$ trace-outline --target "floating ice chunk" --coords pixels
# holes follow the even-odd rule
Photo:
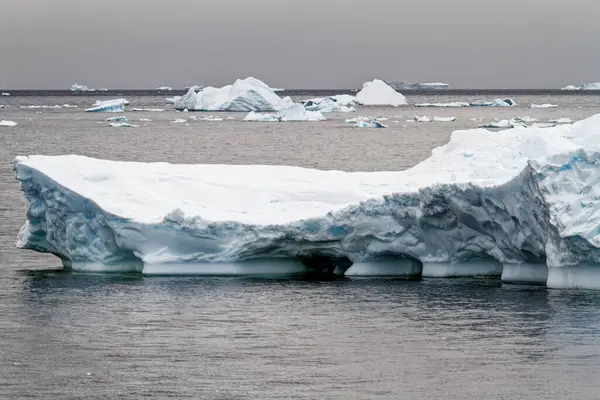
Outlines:
[[[229,120],[235,120],[235,117],[230,116],[225,119]]]
[[[244,121],[259,122],[278,122],[281,120],[280,119],[279,115],[268,113],[260,113],[252,111],[245,116]]]
[[[533,123],[538,121],[538,119],[528,116],[524,116],[522,117],[515,117],[513,120],[517,122],[528,123]]]
[[[92,105],[94,106],[98,106],[103,105],[109,103],[121,103],[124,105],[129,105],[130,103],[127,99],[121,98],[117,98],[119,99],[103,100],[96,100],[96,102]]]
[[[6,92],[2,92],[1,95],[2,96],[10,96],[10,93]]]
[[[413,118],[415,122],[430,122],[432,121],[431,117],[427,116],[414,116]]]
[[[162,86],[157,88],[158,91],[172,91],[172,88],[167,86]]]
[[[115,100],[97,101],[94,106],[85,110],[87,112],[124,112],[124,105],[126,104],[126,100],[122,99],[113,99]]]
[[[505,129],[517,127],[526,127],[526,126],[523,122],[515,120],[516,119],[509,119],[505,120],[501,120],[492,122],[478,126],[481,128],[500,128]]]
[[[556,123],[535,123],[531,126],[537,128],[546,128],[553,127],[557,125]]]
[[[12,127],[17,126],[17,123],[13,121],[3,120],[0,121],[0,126],[5,127]]]
[[[137,112],[163,112],[166,110],[159,108],[131,108],[130,111]]]
[[[21,109],[60,109],[63,107],[60,105],[28,105],[24,106],[20,106]]]
[[[6,109],[11,107],[8,105],[0,104],[0,109],[4,109],[2,108]]]
[[[143,122],[152,122],[152,120],[147,118],[142,118],[138,121]]]
[[[506,99],[496,99],[492,101],[480,100],[479,100],[469,103],[472,107],[478,106],[501,107],[508,107],[515,106],[518,104],[512,99],[508,98]]]
[[[354,112],[357,110],[354,106],[356,103],[354,96],[346,95],[339,95],[323,98],[316,98],[303,101],[303,106],[309,111],[332,112]]]
[[[113,122],[109,123],[110,128],[111,127],[121,128],[122,127],[138,127],[138,125],[134,125],[127,122]]]
[[[129,119],[125,116],[118,116],[114,117],[111,117],[106,119],[107,122],[127,122],[128,120]]]
[[[433,119],[434,122],[452,122],[456,120],[456,117],[442,117],[434,116]]]
[[[232,85],[225,86],[221,88],[208,87],[204,88],[197,87],[193,87],[188,90],[187,94],[178,99],[175,103],[175,109],[180,110],[186,109],[197,111],[277,111],[283,108],[288,107],[293,103],[289,98],[282,99],[270,88],[263,81],[250,77],[242,80],[239,79]]]
[[[105,92],[109,90],[106,88],[100,88],[102,89],[98,89],[98,91],[102,91]]]
[[[561,88],[562,91],[577,91],[581,90],[581,87],[576,86],[572,85],[568,85],[566,86]]]
[[[573,123],[573,120],[570,118],[563,117],[563,118],[554,119],[549,121],[550,123],[559,124],[569,124]]]
[[[351,124],[355,127],[366,128],[387,128],[387,126],[381,123],[377,118],[373,117],[355,117],[357,118],[346,119],[345,122]]]
[[[275,92],[282,92],[286,90],[283,88],[273,88],[272,90]]]
[[[449,89],[450,85],[445,83],[440,82],[424,83],[408,83],[400,81],[395,81],[386,83],[395,90],[440,90]]]
[[[308,111],[300,104],[296,104],[292,106],[282,109],[276,114],[270,114],[250,112],[244,119],[244,121],[278,122],[277,121],[285,122],[304,121],[314,122],[327,120],[319,111]]]
[[[471,105],[470,104],[466,102],[449,102],[447,103],[422,103],[414,105],[417,107],[468,107]]]
[[[541,108],[539,109],[548,108],[557,108],[558,106],[559,105],[544,103],[546,104],[531,104],[530,108]]]
[[[382,81],[378,79],[374,79],[373,81],[365,82],[361,91],[357,93],[355,99],[358,104],[369,106],[398,106],[407,104],[406,99],[403,95],[399,93]]]
[[[73,105],[66,103],[68,104],[64,104],[63,103],[62,108],[78,108],[78,106],[77,105]]]
[[[185,119],[176,119],[170,122],[174,123],[187,123],[187,120]]]
[[[213,122],[223,121],[223,117],[217,117],[210,115],[208,116],[206,116],[198,118],[197,116],[192,116],[188,118],[191,120],[211,121]]]
[[[600,82],[597,82],[593,83],[589,83],[582,85],[581,90],[600,90]]]

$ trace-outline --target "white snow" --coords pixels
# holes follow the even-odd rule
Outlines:
[[[159,91],[172,91],[172,88],[168,86],[161,86],[156,89]]]
[[[1,95],[2,96],[10,96],[10,93],[6,92],[2,92]]]
[[[185,95],[175,101],[175,109],[179,110],[202,111],[257,111],[261,112],[276,111],[291,106],[293,103],[289,97],[282,99],[270,88],[263,82],[250,76],[249,78],[236,80],[234,84],[219,88],[209,87],[203,88],[195,87],[191,87]]]
[[[470,105],[469,103],[465,102],[449,102],[447,103],[425,103],[415,104],[416,107],[446,107],[450,108],[455,107],[469,107]]]
[[[115,99],[111,100],[101,101],[97,100],[93,107],[89,108],[84,111],[88,112],[124,112],[124,105],[129,104],[127,100],[123,99]]]
[[[327,120],[320,111],[308,111],[300,104],[295,104],[290,107],[280,109],[277,114],[261,113],[257,113],[252,111],[245,116],[244,121],[263,122],[286,122],[305,121],[314,122]]]
[[[3,120],[0,121],[0,126],[5,127],[12,127],[17,126],[17,123],[13,121]]]
[[[355,98],[356,102],[359,104],[367,106],[399,106],[407,104],[406,99],[403,95],[397,92],[380,79],[374,79],[373,81],[365,82],[361,91],[358,92]]]
[[[600,82],[596,82],[592,83],[589,83],[582,85],[581,90],[600,90]]]
[[[433,150],[430,158],[402,172],[357,172],[325,171],[283,166],[189,165],[106,161],[76,155],[17,157],[12,164],[29,203],[26,222],[18,236],[16,246],[59,255],[65,265],[77,269],[158,271],[169,273],[169,268],[186,273],[226,270],[235,272],[251,259],[292,260],[299,256],[347,259],[356,265],[354,274],[390,270],[390,260],[397,260],[399,274],[422,265],[422,276],[505,275],[505,280],[539,281],[548,267],[547,286],[557,288],[600,288],[600,114],[588,119],[550,128],[523,127],[497,132],[480,129],[453,132],[449,143]]]
[[[544,103],[546,104],[531,104],[530,108],[537,108],[541,109],[546,108],[557,108],[558,106],[559,105]]]

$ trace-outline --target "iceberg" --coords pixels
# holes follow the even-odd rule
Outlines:
[[[113,99],[115,100],[97,101],[94,106],[85,110],[87,112],[124,112],[124,105],[129,103],[124,99]]]
[[[581,90],[581,87],[576,86],[572,85],[568,85],[566,86],[561,88],[562,91],[577,91]]]
[[[499,133],[480,129],[454,132],[446,145],[434,149],[430,158],[403,172],[342,172],[278,166],[192,165],[108,161],[79,156],[18,156],[12,164],[28,204],[25,223],[17,236],[16,247],[57,255],[67,268],[84,271],[137,271],[148,274],[243,274],[277,272],[302,273],[307,270],[334,274],[424,276],[501,275],[506,281],[544,283],[551,288],[600,288],[600,114],[575,123],[543,129],[519,127]]]
[[[125,116],[118,116],[114,117],[111,117],[106,119],[107,122],[127,122],[128,120],[129,119]]]
[[[430,122],[432,121],[431,117],[425,116],[414,116],[414,118],[413,118],[415,122]]]
[[[74,92],[82,92],[95,91],[95,89],[87,88],[89,87],[85,85],[81,85],[74,83],[73,83],[70,90]]]
[[[155,89],[158,91],[172,91],[172,88],[167,86],[162,86]]]
[[[373,81],[365,82],[361,91],[358,92],[355,99],[358,104],[368,106],[393,106],[395,107],[407,104],[406,99],[403,95],[397,92],[380,79],[374,79]]]
[[[470,105],[469,103],[465,102],[449,102],[447,103],[422,103],[414,105],[417,107],[469,107]]]
[[[468,104],[473,107],[477,106],[500,107],[508,107],[515,106],[518,104],[512,99],[509,98],[505,99],[496,99],[492,101],[480,100],[475,101]]]
[[[365,117],[360,116],[358,117],[345,120],[345,123],[351,124],[355,127],[366,128],[387,128],[388,126],[381,123],[380,121],[388,120],[387,118]]]
[[[207,87],[203,88],[197,86],[191,87],[185,95],[175,101],[175,110],[182,110],[186,109],[190,111],[235,111],[244,112],[254,111],[263,112],[276,111],[291,106],[293,103],[289,97],[282,99],[270,88],[263,81],[250,77],[245,79],[237,79],[233,85],[225,86],[221,88]]]
[[[570,118],[563,117],[563,118],[554,119],[549,121],[549,123],[558,124],[569,124],[573,123],[573,120]]]
[[[187,120],[185,119],[176,119],[171,121],[173,123],[187,123]]]
[[[434,116],[433,118],[428,116],[414,116],[414,118],[413,118],[415,122],[452,122],[456,120],[456,117],[440,117]]]
[[[355,112],[356,110],[355,106],[356,102],[355,97],[350,95],[338,95],[322,98],[316,98],[302,101],[302,103],[306,109],[310,111],[331,112]]]
[[[532,104],[531,103],[530,108],[537,108],[541,109],[548,108],[556,108],[559,106],[554,104],[549,104],[545,103],[547,104]]]
[[[166,109],[156,108],[131,108],[130,111],[135,112],[164,112],[165,110]]]
[[[12,127],[17,126],[17,123],[13,121],[5,120],[0,120],[0,127]]]
[[[109,123],[110,128],[111,127],[121,128],[122,127],[138,127],[138,125],[131,124],[127,122],[113,122]]]
[[[10,96],[10,93],[6,92],[2,92],[1,95],[2,96]]]
[[[434,116],[433,119],[434,122],[452,122],[456,120],[456,117],[442,117]]]
[[[440,90],[449,89],[451,85],[444,83],[439,82],[425,83],[408,83],[400,81],[395,81],[386,83],[395,90],[399,91],[404,90]]]
[[[320,111],[308,111],[300,104],[294,104],[293,106],[285,108],[279,110],[277,114],[262,113],[258,113],[251,111],[244,119],[244,121],[265,122],[294,122],[305,121],[314,122],[327,120]]]
[[[594,83],[589,83],[582,85],[581,90],[585,90],[583,91],[590,90],[600,90],[600,82],[596,82]]]
[[[480,125],[479,127],[482,128],[497,128],[506,129],[518,127],[526,127],[526,124],[522,121],[518,119],[508,119],[506,120],[501,120],[488,123]]]

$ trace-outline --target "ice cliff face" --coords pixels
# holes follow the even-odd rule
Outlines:
[[[263,82],[250,76],[249,78],[238,80],[232,85],[225,86],[221,88],[208,87],[204,88],[196,87],[191,87],[185,95],[175,100],[175,109],[179,110],[198,111],[255,111],[262,112],[277,111],[283,108],[291,106],[294,103],[288,98],[281,99],[276,93]]]
[[[131,269],[150,273],[159,265],[165,271],[199,272],[207,265],[229,271],[238,263],[258,259],[301,260],[307,268],[352,275],[377,273],[434,276],[503,274],[505,281],[546,281],[549,287],[577,287],[600,288],[600,151],[600,115],[577,123],[549,128],[516,128],[498,133],[480,130],[454,132],[449,144],[433,150],[431,158],[404,172],[351,173],[312,170],[294,167],[153,164],[113,162],[77,156],[41,156],[17,157],[14,162],[15,174],[28,201],[27,221],[18,236],[16,246],[57,255],[65,265],[81,270]]]

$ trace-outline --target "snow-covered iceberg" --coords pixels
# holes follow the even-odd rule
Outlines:
[[[399,91],[404,90],[440,90],[449,89],[451,85],[444,83],[440,82],[424,83],[408,83],[400,81],[396,81],[392,82],[388,82],[386,83],[395,90]]]
[[[406,97],[399,93],[389,86],[383,81],[375,78],[373,81],[365,82],[361,91],[358,92],[355,98],[356,102],[359,104],[367,106],[396,106],[407,105]]]
[[[0,127],[12,127],[17,126],[17,123],[13,121],[5,120],[0,120]]]
[[[282,99],[269,87],[263,82],[250,76],[249,78],[236,80],[234,84],[220,88],[208,87],[191,87],[186,94],[175,101],[175,109],[179,110],[200,111],[237,111],[244,112],[254,111],[263,112],[276,111],[290,106],[294,103],[287,97]]]
[[[600,288],[600,114],[589,119],[551,128],[516,128],[499,133],[480,129],[454,132],[449,143],[433,150],[430,158],[403,172],[351,173],[276,166],[184,165],[108,161],[73,155],[16,157],[12,164],[28,202],[27,221],[19,233],[15,246],[58,255],[65,266],[80,270],[132,270],[147,273],[229,274],[272,271],[301,273],[307,270],[353,275],[385,274],[398,275],[449,276],[471,274],[500,275],[507,281],[545,282],[551,288]]]
[[[355,112],[356,110],[355,106],[357,104],[354,96],[348,95],[337,95],[323,98],[316,98],[302,101],[303,106],[309,111],[332,112]]]
[[[295,104],[289,107],[281,109],[276,114],[268,113],[259,113],[252,111],[245,116],[244,121],[263,122],[294,122],[305,121],[314,122],[327,120],[320,111],[311,111],[307,110],[300,104]]]
[[[124,106],[129,102],[124,99],[113,99],[115,100],[97,101],[94,106],[85,110],[87,112],[124,112]]]

